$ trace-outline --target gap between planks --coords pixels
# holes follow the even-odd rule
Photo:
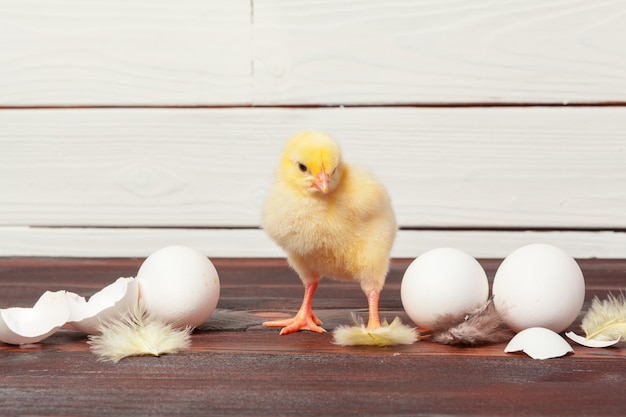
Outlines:
[[[538,107],[626,107],[626,101],[608,101],[586,102],[467,102],[451,103],[445,102],[439,103],[435,102],[379,103],[351,103],[347,104],[333,103],[300,104],[296,103],[276,104],[254,104],[250,103],[215,105],[174,105],[154,104],[132,105],[98,105],[92,104],[70,105],[56,105],[50,104],[15,106],[0,106],[0,110],[29,110],[70,109],[225,109],[254,108],[269,109],[273,108],[280,109],[295,109],[300,108],[304,109],[327,108],[463,108]]]

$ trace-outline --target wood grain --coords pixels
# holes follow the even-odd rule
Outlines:
[[[471,348],[449,347],[421,341],[409,346],[384,348],[346,348],[332,344],[332,336],[304,332],[282,337],[258,324],[269,316],[291,314],[298,307],[303,287],[283,260],[257,259],[214,259],[223,286],[217,312],[192,335],[192,349],[176,355],[128,358],[116,364],[98,362],[81,334],[66,327],[38,344],[20,347],[0,344],[0,402],[5,415],[94,416],[132,415],[229,416],[324,415],[331,416],[440,415],[463,416],[583,416],[588,415],[623,416],[622,387],[626,380],[623,364],[626,352],[623,344],[605,350],[574,346],[575,355],[537,362],[522,354],[504,354],[502,344]],[[134,275],[142,259],[66,259],[0,258],[0,307],[31,304],[45,289],[67,289],[88,296],[120,276]],[[330,329],[347,321],[350,310],[363,313],[366,301],[357,285],[323,280],[313,305]],[[622,260],[579,260],[587,282],[586,309],[592,297],[622,287],[626,262]],[[382,316],[404,316],[399,295],[400,279],[410,260],[394,260],[381,302]],[[500,260],[486,260],[481,260],[491,280]],[[579,319],[570,327],[577,330]]]
[[[622,2],[609,0],[533,1],[516,0],[504,2],[476,1],[469,5],[445,2],[393,0],[381,3],[374,0],[344,1],[225,0],[206,2],[199,0],[145,2],[138,0],[77,2],[31,0],[18,2],[4,2],[0,15],[0,106],[106,106],[366,104],[429,103],[561,103],[626,102],[626,51],[622,42],[626,29],[626,9]]]
[[[252,85],[250,55],[250,0],[204,1],[200,0],[166,1],[91,1],[87,3],[66,0],[51,2],[38,0],[2,2],[0,13],[0,106],[121,105],[184,105],[211,103],[247,105],[251,100]]]
[[[250,257],[277,258],[284,257],[284,253],[261,229],[223,229],[208,228],[204,229],[158,228],[126,228],[2,227],[0,231],[0,256],[61,256],[98,258],[115,257],[145,257],[160,248],[174,244],[182,244],[196,248],[211,258],[227,258]],[[392,252],[393,257],[415,258],[427,250],[440,247],[456,247],[476,257],[505,257],[514,250],[524,245],[540,242],[552,244],[561,248],[571,255],[580,258],[623,258],[626,254],[626,231],[543,231],[445,230],[399,230]]]
[[[451,245],[466,248],[477,256],[504,256],[514,247],[537,240],[555,242],[580,257],[623,257],[626,222],[626,116],[626,52],[624,45],[626,6],[620,1],[559,0],[456,3],[395,0],[382,3],[371,0],[348,1],[274,0],[94,1],[90,2],[29,0],[1,4],[0,15],[0,255],[145,256],[157,246],[183,241],[205,249],[212,256],[281,256],[258,229],[260,213],[281,143],[296,131],[310,127],[329,131],[341,141],[348,160],[370,166],[390,189],[403,231],[394,255],[409,257],[433,246]],[[613,104],[618,107],[531,107],[538,104]],[[494,109],[479,105],[524,106]]]
[[[401,227],[603,228],[612,230],[626,227],[626,108],[496,108],[429,109],[419,108],[286,109],[160,109],[8,110],[0,112],[0,224],[7,226],[111,226],[258,227],[262,205],[273,178],[273,171],[284,141],[296,132],[309,127],[327,131],[341,143],[347,162],[368,166],[388,186]]]
[[[254,4],[254,44],[255,104],[468,103],[558,103],[624,101],[626,97],[626,50],[624,44],[615,40],[624,38],[626,29],[626,4],[613,1],[532,1],[518,0],[503,2],[475,1],[471,3],[393,0],[382,3],[375,0],[354,1],[256,0]]]

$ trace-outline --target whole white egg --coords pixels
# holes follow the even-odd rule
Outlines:
[[[136,277],[139,288],[139,297],[145,308],[146,312],[167,323],[172,324],[177,327],[197,327],[206,321],[216,308],[219,299],[220,285],[218,274],[212,262],[204,255],[195,249],[184,246],[171,246],[160,249],[152,254],[144,261],[139,270]]]
[[[558,333],[567,328],[577,317],[583,305],[585,296],[585,286],[583,274],[576,261],[560,248],[546,244],[530,244],[516,250],[506,257],[496,272],[493,283],[494,305],[500,316],[513,330],[518,331],[533,327],[543,327]]]
[[[404,309],[411,320],[421,327],[431,327],[439,317],[450,314],[457,315],[467,313],[481,306],[487,301],[489,293],[489,284],[485,271],[476,259],[470,255],[460,250],[452,248],[437,248],[424,253],[414,260],[406,270],[401,283],[401,298]]]

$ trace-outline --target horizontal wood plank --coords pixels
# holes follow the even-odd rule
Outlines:
[[[0,106],[143,105],[186,105],[211,103],[232,104],[250,104],[252,89],[250,54],[250,0],[236,0],[204,1],[200,0],[164,1],[117,0],[80,2],[64,0],[53,2],[30,0],[2,2],[0,13]]]
[[[444,2],[394,0],[381,3],[374,0],[346,1],[222,0],[209,2],[198,0],[143,2],[138,0],[77,2],[32,0],[19,2],[4,2],[0,15],[0,106],[51,106],[236,105],[450,103],[558,103],[626,101],[626,49],[622,40],[626,33],[626,11],[623,2],[578,0],[563,2],[559,0],[495,2],[480,0],[468,5]]]
[[[290,315],[300,306],[302,285],[283,260],[236,259],[215,259],[214,263],[220,274],[221,290],[217,311],[192,334],[192,348],[174,355],[126,358],[116,364],[99,362],[89,348],[85,335],[66,327],[39,343],[20,347],[0,343],[0,402],[5,415],[90,416],[149,415],[204,416],[208,415],[239,416],[368,416],[429,415],[466,416],[623,416],[623,395],[618,388],[626,382],[624,342],[607,349],[593,349],[572,344],[575,354],[548,360],[534,360],[523,354],[505,354],[504,343],[477,347],[452,347],[421,340],[411,345],[387,347],[343,347],[332,344],[332,335],[301,332],[285,336],[260,324],[269,317]],[[0,259],[0,306],[30,306],[44,290],[66,289],[88,297],[120,276],[133,276],[142,259]],[[329,331],[350,321],[350,313],[364,314],[366,301],[357,284],[322,280],[313,306]],[[587,287],[583,312],[589,307],[592,298],[620,289],[626,264],[623,260],[588,260],[579,262],[585,275]],[[402,308],[399,288],[408,260],[394,260],[381,300],[381,315],[390,319],[397,316],[410,323]],[[480,260],[491,280],[501,260]],[[569,328],[579,332],[580,316]]]
[[[181,244],[197,248],[210,257],[229,258],[280,258],[285,256],[284,252],[271,241],[264,231],[252,229],[187,229],[125,228],[52,228],[0,227],[0,256],[25,256],[122,257],[144,257],[164,246]],[[534,243],[549,243],[560,247],[572,256],[579,258],[626,258],[626,232],[539,231],[436,231],[400,230],[391,255],[396,258],[413,258],[430,249],[441,247],[455,247],[481,258],[502,258],[523,245]]]
[[[564,103],[626,100],[626,45],[618,40],[626,38],[626,4],[610,0],[593,1],[519,0],[500,2],[481,0],[469,3],[395,0],[385,1],[254,0],[254,36],[255,104],[312,104],[514,102],[539,102]]]
[[[327,131],[341,143],[346,161],[367,166],[388,186],[400,224],[404,227],[588,228],[623,229],[626,223],[626,108],[452,108],[208,109],[156,109],[0,110],[0,226],[257,227],[280,151],[286,139],[299,130],[313,128]]]

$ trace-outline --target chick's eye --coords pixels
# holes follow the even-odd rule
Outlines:
[[[306,172],[307,170],[307,169],[306,165],[302,164],[303,163],[298,163],[298,167],[301,172]]]

